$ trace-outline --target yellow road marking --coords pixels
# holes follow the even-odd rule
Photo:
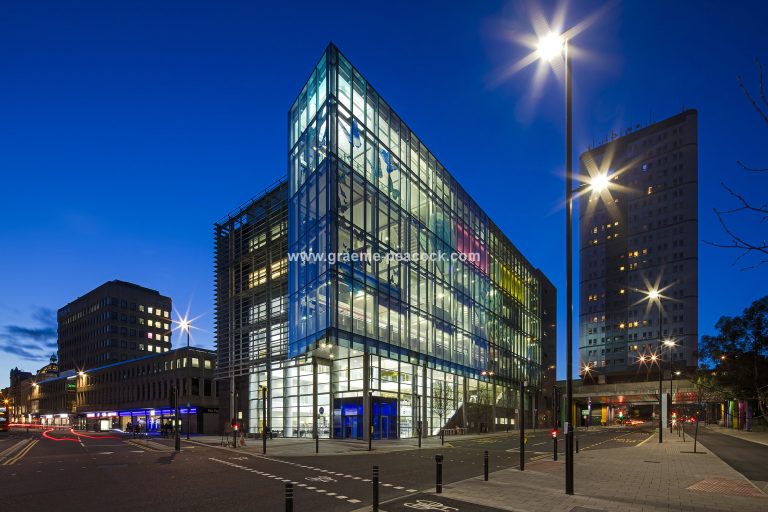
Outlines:
[[[13,457],[2,464],[4,465],[11,465],[18,461],[26,455],[38,442],[38,440],[34,440],[31,442],[17,454]]]
[[[642,441],[636,445],[638,447],[644,444],[649,441],[657,435],[654,433],[652,433],[648,438]]]

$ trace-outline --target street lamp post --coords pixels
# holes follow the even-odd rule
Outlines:
[[[186,374],[185,379],[187,382],[187,420],[186,439],[190,440],[190,427],[191,405],[190,397],[191,393],[191,380],[190,373],[191,369],[190,346],[190,326],[188,322],[184,321],[183,325],[186,331]]]
[[[574,479],[573,452],[574,448],[573,413],[573,248],[573,232],[572,221],[573,199],[573,112],[572,71],[570,49],[570,38],[576,32],[572,29],[562,34],[550,33],[539,40],[537,50],[538,58],[549,61],[562,53],[565,66],[566,148],[565,208],[566,212],[566,285],[566,396],[565,405],[566,409],[564,429],[566,446],[565,451],[566,494],[572,495],[574,491]],[[609,178],[605,172],[592,177],[590,187],[594,193],[609,187]]]
[[[569,56],[569,43],[567,38],[564,43],[565,74],[566,88],[566,226],[566,269],[567,279],[566,290],[567,308],[566,331],[566,478],[566,494],[574,495],[573,440],[573,386],[572,382],[573,374],[573,354],[573,301],[572,297],[573,289],[572,220],[573,168],[572,153],[572,77],[571,62]]]
[[[661,295],[658,290],[654,289],[648,292],[648,300],[657,302],[658,312],[658,324],[659,329],[658,342],[658,354],[659,384],[659,418],[658,422],[659,430],[659,443],[663,443],[663,376],[661,355],[663,343],[662,341],[663,333],[662,303],[661,299]]]

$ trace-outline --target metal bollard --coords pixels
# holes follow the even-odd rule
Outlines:
[[[285,512],[293,512],[293,506],[294,494],[293,483],[285,483]]]
[[[484,480],[488,482],[489,476],[489,455],[488,450],[484,451]]]
[[[379,508],[379,466],[375,465],[373,467],[373,477],[372,481],[373,491],[373,497],[372,512],[378,512]]]
[[[319,434],[316,434],[315,438],[316,440],[316,454],[320,453],[319,452]]]
[[[443,455],[437,454],[439,455],[435,455],[436,467],[436,494],[442,494],[442,475]]]
[[[576,453],[579,453],[579,440],[577,437],[575,440],[575,449]]]
[[[556,461],[558,460],[558,447],[557,443],[558,441],[557,436],[553,437],[553,460]]]

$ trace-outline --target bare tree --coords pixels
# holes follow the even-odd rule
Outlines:
[[[730,242],[720,242],[704,241],[712,246],[729,249],[734,249],[740,252],[735,261],[738,262],[745,258],[755,256],[757,260],[747,265],[743,269],[755,268],[768,262],[768,241],[764,239],[751,240],[736,231],[728,221],[736,214],[746,213],[758,216],[761,222],[768,220],[768,203],[760,204],[748,199],[721,181],[721,185],[736,202],[736,206],[730,209],[712,209],[726,235],[730,238]],[[741,76],[737,76],[738,83],[745,96],[764,123],[768,126],[768,99],[765,93],[762,63],[756,58],[756,65],[758,73],[758,86],[757,95],[753,94],[745,84]],[[742,170],[753,173],[768,173],[768,168],[758,168],[747,165],[738,159],[737,164]]]
[[[433,384],[433,398],[432,404],[433,412],[437,414],[439,419],[440,429],[445,427],[446,416],[452,404],[453,394],[453,388],[443,381],[438,381]]]

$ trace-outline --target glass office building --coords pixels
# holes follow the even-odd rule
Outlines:
[[[267,394],[266,425],[286,437],[318,434],[323,437],[366,439],[371,431],[375,439],[416,436],[419,424],[424,435],[437,435],[442,427],[490,431],[516,424],[522,386],[528,424],[535,424],[539,392],[542,388],[542,285],[540,275],[333,44],[328,46],[289,112],[289,174],[287,188],[287,342],[280,336],[269,354],[250,352],[239,337],[244,364],[234,388],[247,398],[231,399],[237,415],[247,415],[249,428],[257,431],[264,425],[262,392]],[[272,340],[271,312],[265,311],[266,331],[261,336]],[[233,340],[216,332],[219,346],[231,348]],[[252,279],[240,276],[258,288],[259,277]],[[217,311],[227,297],[217,295]],[[223,379],[228,366],[219,364]],[[241,331],[250,332],[248,325],[238,325]],[[263,273],[273,273],[265,262]]]

